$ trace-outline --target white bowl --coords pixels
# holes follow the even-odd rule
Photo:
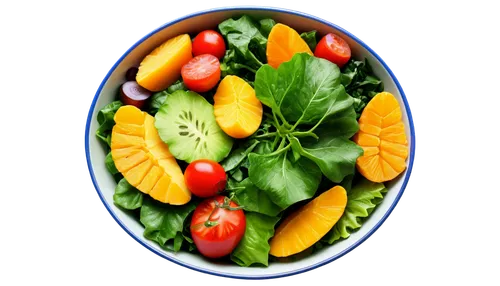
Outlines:
[[[85,133],[85,147],[88,166],[92,181],[102,202],[119,225],[138,242],[153,252],[173,262],[201,272],[228,277],[250,279],[261,279],[281,277],[301,273],[321,266],[340,258],[359,245],[375,232],[391,213],[401,197],[408,182],[412,169],[415,152],[415,133],[409,105],[402,89],[393,73],[380,57],[363,42],[345,30],[325,20],[299,12],[276,8],[232,7],[204,11],[185,16],[166,24],[147,35],[135,44],[114,64],[100,85],[92,102],[88,116]],[[316,30],[321,34],[332,32],[339,34],[349,43],[354,58],[360,59],[368,58],[374,72],[384,83],[385,91],[391,92],[398,100],[402,108],[403,119],[406,129],[410,151],[407,170],[396,179],[387,184],[388,192],[385,198],[359,230],[351,235],[348,239],[338,242],[296,262],[272,263],[267,267],[240,267],[236,265],[215,263],[196,255],[185,252],[173,253],[163,250],[155,243],[142,237],[144,228],[139,221],[116,207],[113,202],[113,195],[116,184],[113,178],[106,169],[104,162],[106,154],[95,135],[98,124],[95,116],[103,106],[113,101],[119,87],[124,81],[127,69],[138,64],[153,49],[166,40],[181,33],[195,33],[210,27],[215,28],[222,20],[242,14],[265,16],[290,26],[301,32],[305,31]]]

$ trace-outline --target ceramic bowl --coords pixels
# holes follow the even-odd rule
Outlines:
[[[402,89],[395,76],[381,58],[366,44],[350,33],[329,21],[299,12],[276,8],[232,7],[215,9],[191,14],[165,24],[141,39],[122,55],[110,70],[100,85],[91,104],[85,131],[85,148],[89,172],[96,190],[105,207],[120,226],[139,243],[156,254],[170,261],[197,271],[227,277],[250,279],[261,279],[287,276],[307,271],[329,263],[343,256],[358,246],[374,233],[388,217],[400,199],[409,180],[415,155],[415,132],[409,105]],[[384,83],[385,91],[391,92],[398,100],[402,109],[402,118],[406,128],[410,151],[406,171],[396,179],[387,184],[388,192],[385,198],[359,230],[346,239],[295,262],[280,263],[274,262],[267,267],[240,267],[234,264],[215,263],[200,256],[185,252],[173,253],[163,250],[155,243],[143,237],[143,227],[139,221],[113,204],[113,195],[116,184],[103,163],[106,155],[102,145],[94,135],[98,126],[96,119],[97,112],[105,105],[111,102],[120,86],[124,81],[126,72],[129,67],[138,66],[141,60],[158,45],[170,38],[182,33],[194,34],[208,28],[216,28],[217,24],[226,19],[246,13],[258,17],[268,17],[295,28],[298,32],[317,30],[321,36],[331,31],[340,35],[349,43],[354,58],[360,59],[367,58],[376,74]]]

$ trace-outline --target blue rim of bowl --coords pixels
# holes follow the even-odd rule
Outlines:
[[[384,61],[369,46],[352,34],[344,29],[332,23],[317,17],[302,12],[275,7],[235,6],[233,7],[223,7],[205,10],[190,14],[167,23],[151,32],[137,42],[122,55],[109,71],[101,83],[95,95],[91,105],[86,123],[85,136],[85,148],[87,163],[92,181],[102,202],[117,223],[134,239],[149,250],[166,259],[177,264],[203,273],[224,277],[242,279],[268,279],[284,277],[298,274],[309,271],[327,264],[343,256],[353,250],[371,236],[385,221],[391,213],[399,201],[408,183],[412,171],[415,153],[415,132],[413,120],[410,108],[404,92],[396,77]],[[395,83],[401,95],[409,121],[411,140],[411,145],[409,162],[403,184],[398,194],[389,209],[378,223],[366,234],[360,239],[339,253],[325,260],[309,266],[291,271],[270,275],[253,276],[241,275],[235,275],[227,273],[213,271],[201,268],[170,257],[150,246],[134,234],[118,218],[105,200],[96,180],[91,162],[89,148],[89,134],[92,117],[98,97],[107,81],[116,68],[129,53],[144,41],[158,32],[172,25],[190,18],[215,12],[230,11],[236,10],[247,10],[269,12],[279,12],[299,16],[322,23],[340,31],[347,35],[371,53],[383,66],[387,71]]]

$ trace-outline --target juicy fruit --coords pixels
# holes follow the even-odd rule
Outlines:
[[[336,186],[325,192],[290,215],[279,226],[270,242],[270,254],[277,257],[286,257],[300,252],[308,248],[321,239],[335,224],[340,218],[344,212],[347,202],[347,195],[345,189],[340,186]]]
[[[401,119],[402,115],[399,103],[393,95],[387,92],[381,92],[374,97],[367,105],[360,116],[359,123],[360,130],[353,139],[364,151],[364,155],[358,158],[356,164],[359,171],[364,177],[373,182],[385,182],[393,179],[405,170],[406,166],[406,159],[408,155],[407,141],[404,124]]]
[[[183,34],[168,40],[154,50],[141,61],[136,79],[139,85],[151,91],[160,91],[166,89],[180,77],[182,66],[188,62],[192,57],[192,46],[190,37],[186,34]]]
[[[169,151],[168,147],[160,138],[154,124],[154,118],[148,114],[131,105],[127,105],[119,108],[114,117],[116,124],[113,128],[111,139],[111,153],[116,167],[130,184],[142,192],[148,194],[156,200],[174,205],[183,205],[190,201],[191,195],[185,184],[183,174],[174,157]]]
[[[244,80],[236,76],[228,75],[220,82],[214,97],[214,112],[217,123],[225,133],[234,138],[245,138],[253,134],[259,127],[261,123],[263,111],[261,102],[257,98],[254,89]]]
[[[200,159],[207,159],[218,162],[225,158],[229,153],[233,144],[232,139],[225,134],[216,123],[213,106],[203,97],[195,92],[187,91],[176,91],[167,97],[164,103],[155,116],[155,125],[161,138],[169,147],[170,152],[178,159],[190,163],[195,160]]]
[[[272,66],[273,68],[277,68],[281,63],[288,61],[297,53],[306,53],[313,55],[312,51],[307,44],[294,29],[282,24],[276,24],[272,29],[269,35],[268,40],[266,53],[267,57],[268,64]]]

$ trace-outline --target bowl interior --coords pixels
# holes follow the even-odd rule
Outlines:
[[[242,278],[266,278],[284,276],[308,270],[336,259],[354,248],[375,231],[390,213],[399,199],[409,178],[413,161],[414,147],[413,127],[409,110],[406,100],[397,82],[385,65],[369,48],[351,35],[337,27],[322,20],[295,12],[270,9],[224,9],[198,13],[173,22],[162,27],[140,41],[125,54],[115,65],[104,80],[99,89],[90,110],[86,133],[87,158],[91,175],[99,194],[105,205],[120,225],[139,242],[157,254],[182,265],[204,272],[226,276]],[[143,233],[144,228],[139,221],[113,204],[113,195],[116,184],[111,175],[107,172],[104,162],[106,155],[102,144],[94,135],[98,126],[96,119],[97,112],[105,105],[114,100],[120,85],[124,82],[125,74],[128,68],[132,66],[138,66],[143,57],[164,41],[181,33],[188,33],[192,34],[208,28],[216,29],[218,23],[230,17],[248,13],[255,17],[271,17],[277,21],[293,27],[300,33],[305,31],[316,30],[322,35],[329,32],[333,32],[342,36],[350,45],[354,58],[359,59],[367,58],[375,73],[384,83],[385,90],[392,93],[398,100],[402,109],[403,119],[406,129],[410,152],[407,170],[396,179],[387,184],[389,190],[385,198],[372,214],[359,231],[352,234],[350,238],[336,243],[298,261],[283,263],[271,263],[268,268],[258,267],[244,268],[236,265],[215,263],[199,256],[184,252],[173,253],[162,250],[157,244],[144,238]]]

